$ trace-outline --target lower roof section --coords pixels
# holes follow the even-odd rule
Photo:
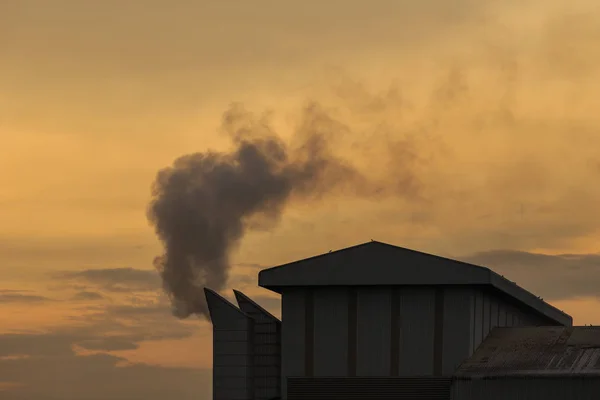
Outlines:
[[[374,241],[363,244],[263,270],[259,274],[259,285],[280,294],[287,287],[332,286],[449,285],[483,285],[492,287],[534,310],[558,324],[568,326],[572,325],[572,318],[567,314],[545,302],[536,296],[488,268]]]
[[[469,359],[462,363],[455,373],[455,378],[472,379],[487,379],[505,377],[546,377],[565,376],[569,377],[586,376],[593,376],[600,377],[600,327],[541,327],[519,328],[495,328],[488,336]]]

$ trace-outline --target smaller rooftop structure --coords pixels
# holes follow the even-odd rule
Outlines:
[[[260,271],[259,276],[259,286],[280,293],[291,287],[371,286],[410,286],[425,285],[432,286],[455,285],[484,286],[509,297],[560,325],[572,326],[572,318],[567,314],[545,302],[536,296],[488,268],[425,253],[375,241],[365,243]]]
[[[520,328],[495,328],[469,359],[462,363],[456,371],[454,377],[460,379],[488,379],[504,377],[534,377],[538,378],[564,376],[572,377],[583,376],[593,376],[600,377],[600,327],[542,327]]]

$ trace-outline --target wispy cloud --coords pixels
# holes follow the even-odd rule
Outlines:
[[[207,389],[210,385],[210,371],[198,369],[180,368],[170,368],[140,364],[130,364],[123,358],[107,354],[96,354],[85,356],[79,356],[70,354],[50,357],[35,357],[5,360],[0,360],[0,375],[7,381],[21,382],[23,385],[10,387],[1,394],[2,399],[71,400],[98,400],[103,399],[132,400],[160,400],[168,398],[189,399],[199,398],[209,399]],[[52,342],[46,343],[51,346]]]
[[[67,271],[54,273],[53,278],[64,281],[74,281],[92,285],[106,291],[113,292],[152,291],[160,290],[160,280],[157,272],[153,270],[146,270],[131,268],[125,268],[93,269],[88,269],[80,271]]]
[[[600,254],[570,254],[552,255],[521,251],[503,250],[494,250],[474,254],[461,258],[468,262],[489,267],[495,271],[538,295],[550,300],[559,300],[583,297],[595,297],[600,298]]]
[[[71,299],[71,300],[76,301],[89,301],[104,300],[105,296],[97,292],[87,291],[83,291],[76,293]]]
[[[133,363],[122,357],[116,356],[114,352],[137,350],[143,342],[188,338],[200,329],[198,321],[180,321],[171,316],[167,300],[152,302],[133,298],[122,304],[108,303],[100,299],[86,312],[68,318],[67,322],[41,332],[24,332],[0,334],[0,374],[3,380],[21,382],[20,386],[6,387],[7,396],[0,397],[10,399],[15,398],[52,400],[65,399],[71,400],[127,399],[162,399],[172,397],[187,399],[202,397],[204,392],[208,399],[209,371],[200,369],[174,368]],[[94,297],[86,293],[85,298]]]
[[[54,301],[48,297],[32,294],[28,291],[8,290],[0,290],[0,303],[41,303],[50,301]]]

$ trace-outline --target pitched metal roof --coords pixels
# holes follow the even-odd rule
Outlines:
[[[210,315],[211,322],[215,328],[226,327],[238,321],[252,320],[251,316],[244,312],[212,289],[204,288],[205,296]]]
[[[259,322],[264,323],[274,323],[279,324],[281,321],[249,297],[240,291],[234,289],[233,291],[237,302],[241,311],[245,313],[253,318]]]
[[[478,348],[473,355],[460,366],[455,373],[455,377],[467,379],[478,379],[511,376],[515,377],[532,376],[547,377],[560,375],[569,376],[600,376],[600,327],[541,327],[519,328],[495,328]]]
[[[572,325],[572,318],[514,283],[487,268],[375,241],[365,243],[260,271],[259,276],[259,286],[280,293],[287,287],[318,286],[437,285],[484,285],[492,287],[533,309],[551,320],[563,325]]]

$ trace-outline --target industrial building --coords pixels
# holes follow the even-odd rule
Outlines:
[[[600,371],[600,330],[573,327],[571,317],[490,269],[379,242],[372,241],[363,244],[260,271],[258,281],[260,286],[281,295],[282,317],[280,321],[239,291],[234,291],[238,307],[210,289],[205,290],[212,321],[214,346],[213,395],[214,400],[323,399],[536,399],[585,399],[585,394],[598,386],[595,373]],[[559,397],[562,392],[552,391],[556,397],[533,397],[526,395],[537,387],[545,386],[537,393],[547,393],[547,382],[559,382],[573,386],[568,397]],[[581,391],[583,397],[573,396],[576,390]]]
[[[511,329],[500,328],[493,330],[472,356],[463,363],[454,374],[452,385],[452,399],[463,400],[546,399],[550,400],[557,399],[594,400],[600,399],[600,327],[534,327]]]

